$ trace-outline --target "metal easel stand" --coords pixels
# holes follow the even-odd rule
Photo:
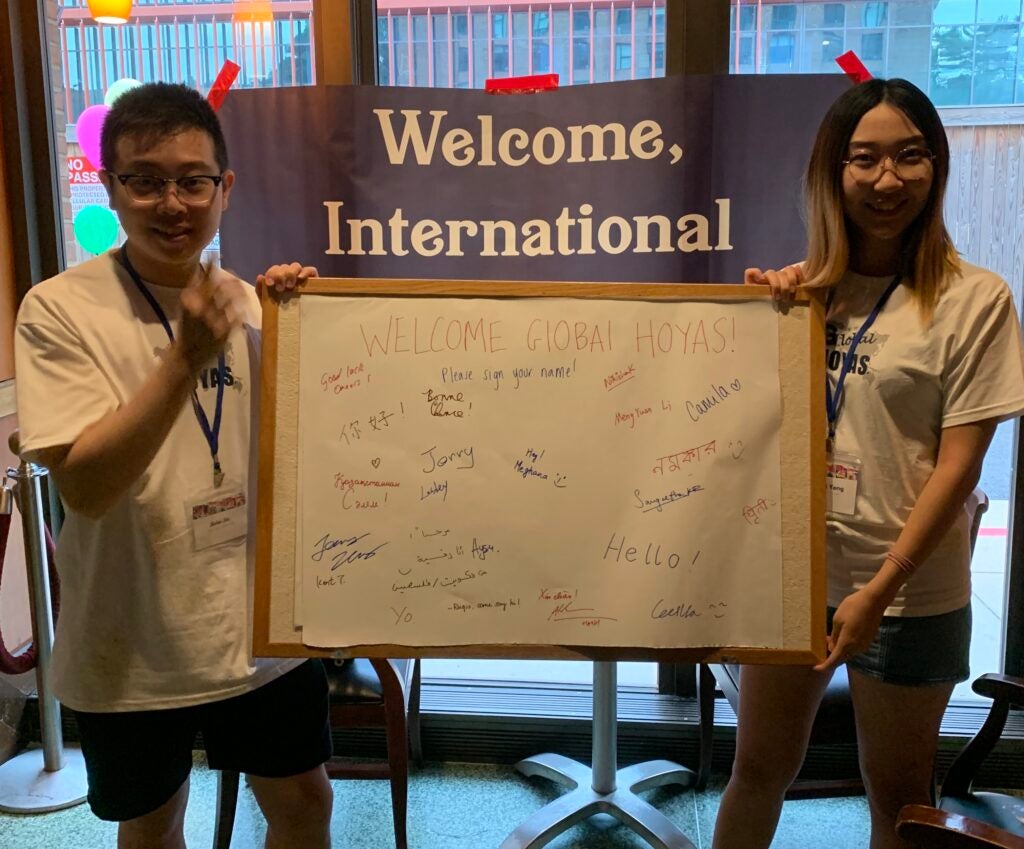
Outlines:
[[[644,790],[671,784],[690,786],[696,782],[696,773],[668,760],[655,760],[617,770],[617,670],[615,662],[594,661],[592,768],[558,754],[543,754],[520,761],[515,767],[526,776],[540,776],[568,787],[570,792],[542,808],[517,827],[502,843],[500,849],[538,849],[578,822],[598,814],[610,815],[645,839],[654,849],[695,849],[694,845],[666,816],[635,794]]]
[[[17,470],[9,469],[6,476],[15,482],[13,493],[22,517],[32,610],[33,639],[37,652],[36,676],[42,747],[29,750],[0,765],[0,811],[10,813],[43,813],[73,806],[85,801],[87,790],[85,765],[80,748],[63,746],[59,704],[52,692],[49,681],[54,633],[42,497],[42,481],[47,471],[22,459]],[[11,491],[4,480],[2,508],[10,509]],[[11,450],[18,456],[19,448],[16,432],[10,439]]]

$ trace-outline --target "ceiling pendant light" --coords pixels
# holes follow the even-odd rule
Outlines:
[[[88,7],[91,15],[98,23],[113,24],[123,24],[128,22],[132,5],[131,0],[88,0]]]

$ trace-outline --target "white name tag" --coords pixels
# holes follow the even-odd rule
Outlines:
[[[204,493],[198,497],[186,503],[186,511],[192,531],[194,550],[198,551],[225,543],[242,539],[246,536],[248,513],[246,491],[235,482],[227,481],[221,487]]]
[[[835,455],[827,459],[826,478],[826,508],[828,512],[843,515],[853,516],[856,512],[856,502],[861,466],[860,461],[853,457],[846,455]]]

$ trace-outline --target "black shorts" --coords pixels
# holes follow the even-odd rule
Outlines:
[[[166,803],[186,780],[192,767],[192,752],[197,732],[202,732],[210,767],[265,777],[286,777],[304,773],[331,758],[327,681],[321,661],[309,661],[257,689],[229,699],[189,707],[147,711],[92,713],[75,711],[88,778],[88,801],[96,817],[110,821],[125,821],[150,813]]]

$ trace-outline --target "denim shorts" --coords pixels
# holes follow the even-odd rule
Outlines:
[[[966,681],[969,676],[969,654],[972,620],[970,604],[962,608],[945,614],[916,617],[908,616],[884,617],[874,640],[866,651],[849,659],[848,666],[860,673],[885,682],[907,686],[925,686]],[[830,632],[836,608],[828,607],[827,626]]]

